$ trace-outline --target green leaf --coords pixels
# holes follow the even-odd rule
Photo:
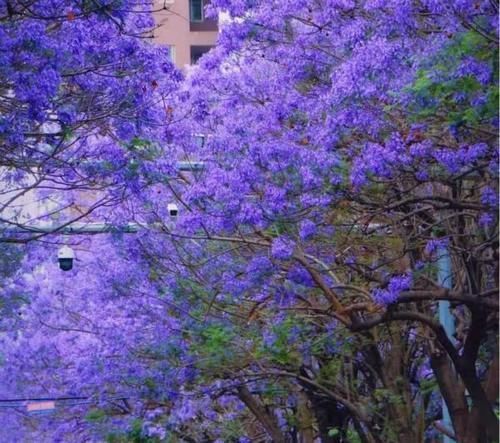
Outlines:
[[[340,433],[339,429],[337,428],[332,428],[328,430],[328,436],[331,437],[335,437],[339,435]]]
[[[91,410],[90,410],[85,417],[86,420],[90,422],[101,422],[105,420],[107,416],[104,410],[96,408]]]

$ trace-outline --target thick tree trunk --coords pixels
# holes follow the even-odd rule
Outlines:
[[[240,399],[248,408],[262,425],[272,439],[273,443],[287,443],[286,439],[279,427],[275,417],[267,412],[263,404],[255,397],[251,393],[246,386],[240,386],[237,390]]]
[[[462,370],[461,375],[472,399],[473,407],[477,407],[480,419],[480,425],[484,430],[488,442],[493,442],[498,441],[498,420],[493,410],[492,405],[487,396],[475,372],[475,368],[468,365]]]
[[[298,437],[299,435],[298,442],[301,443],[314,443],[314,427],[313,429],[314,418],[311,412],[309,405],[309,399],[303,391],[300,391],[297,396],[298,396],[298,403],[297,407],[298,411]]]
[[[457,443],[465,443],[465,434],[467,427],[468,418],[469,414],[464,392],[463,384],[459,382],[455,373],[451,366],[447,355],[442,352],[434,352],[431,356],[431,366],[435,375],[442,395],[448,408],[453,424],[453,429]]]
[[[489,437],[485,435],[484,429],[482,429],[479,408],[473,407],[467,423],[467,431],[463,443],[490,443],[490,441],[499,441],[499,435],[493,435],[493,440],[488,440]],[[494,403],[498,396],[499,384],[499,357],[497,352],[491,365],[488,371],[484,385],[484,389],[489,402]]]
[[[447,353],[453,363],[454,368],[461,378],[472,400],[473,406],[479,409],[481,424],[485,431],[488,439],[494,442],[498,433],[498,419],[495,414],[491,403],[488,399],[476,373],[475,360],[471,360],[466,358],[468,354],[464,351],[464,356],[461,357],[448,337],[443,327],[441,325],[433,328],[439,343]],[[470,335],[475,332],[469,332]],[[467,347],[467,340],[465,347]]]

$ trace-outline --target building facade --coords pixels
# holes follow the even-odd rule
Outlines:
[[[216,20],[206,18],[204,9],[209,0],[156,0],[155,5],[155,19],[158,26],[154,35],[157,42],[169,47],[172,60],[178,68],[183,69],[197,62],[200,57],[215,45],[218,33],[218,24]]]

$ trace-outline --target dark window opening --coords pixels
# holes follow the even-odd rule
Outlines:
[[[200,58],[212,48],[212,46],[191,46],[191,64],[195,64]]]
[[[218,32],[218,23],[217,19],[210,18],[206,18],[204,12],[204,8],[211,0],[189,0],[190,16],[190,31],[193,32],[207,32],[205,31]]]
[[[204,19],[203,6],[203,0],[190,0],[189,4],[190,8],[190,21],[193,22],[202,22]]]

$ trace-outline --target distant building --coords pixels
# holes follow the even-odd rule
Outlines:
[[[216,20],[209,19],[205,18],[204,9],[209,0],[155,0],[155,10],[159,10],[155,14],[156,23],[161,26],[155,30],[155,38],[157,42],[169,47],[172,60],[176,66],[182,69],[189,65],[195,64],[202,55],[207,52],[215,45],[218,33],[218,24]],[[163,6],[165,9],[160,10]]]

